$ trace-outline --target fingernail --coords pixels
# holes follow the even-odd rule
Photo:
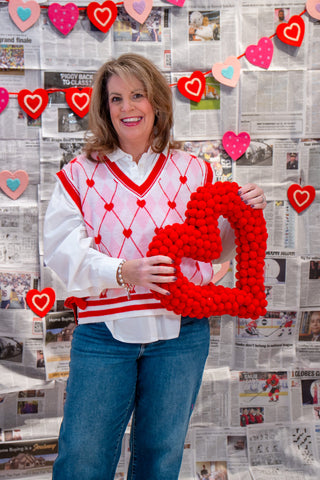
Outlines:
[[[169,296],[170,294],[170,292],[166,292],[166,295]]]

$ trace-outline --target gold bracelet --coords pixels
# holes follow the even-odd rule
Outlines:
[[[133,289],[134,285],[126,283],[125,282],[122,275],[122,268],[126,260],[122,259],[118,267],[116,275],[117,281],[120,287],[126,289],[127,293],[128,300],[132,299],[131,298],[131,296],[130,291]]]

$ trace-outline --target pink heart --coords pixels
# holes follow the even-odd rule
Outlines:
[[[149,15],[151,11],[153,3],[153,0],[124,0],[124,7],[128,14],[134,19],[141,24],[143,24]]]
[[[29,182],[29,178],[27,173],[23,170],[18,170],[13,173],[9,171],[3,170],[5,171],[0,172],[0,187],[11,199],[16,200],[26,189]]]
[[[244,154],[250,144],[250,135],[246,132],[242,132],[238,135],[231,131],[227,131],[222,138],[222,143],[225,150],[228,154],[233,160],[237,160],[240,156]]]
[[[7,90],[3,87],[0,87],[0,113],[5,109],[8,103],[9,99],[9,94]]]
[[[306,3],[306,8],[309,15],[316,19],[320,20],[320,4],[319,0],[308,0]]]
[[[186,0],[166,0],[170,3],[176,6],[182,7],[184,5],[185,1]]]
[[[259,41],[257,46],[255,45],[249,45],[245,51],[245,55],[249,62],[259,67],[267,69],[269,68],[272,59],[273,53],[273,44],[271,40],[267,37],[262,37]]]
[[[52,3],[48,8],[48,14],[49,18],[52,23],[63,35],[67,35],[71,31],[75,25],[78,19],[79,15],[79,11],[77,6],[73,3],[69,3],[63,6],[57,3]]]
[[[36,1],[30,0],[26,2],[22,0],[10,0],[8,7],[9,14],[11,18],[20,30],[24,32],[29,28],[36,22],[40,15],[40,5]],[[31,14],[26,16],[27,18],[21,18],[21,14],[19,15],[18,11],[27,12]]]
[[[225,63],[217,63],[213,65],[212,69],[212,73],[215,78],[221,83],[231,87],[235,87],[239,79],[241,67],[240,62],[237,57],[231,56],[226,59]]]

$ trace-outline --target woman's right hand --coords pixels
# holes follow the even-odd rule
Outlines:
[[[144,287],[144,288],[152,290],[164,295],[170,294],[169,292],[156,284],[167,283],[171,283],[176,281],[175,273],[176,271],[172,265],[173,261],[170,257],[162,255],[155,255],[157,256],[145,257],[140,259],[128,260],[123,264],[122,271],[122,277],[125,283]]]

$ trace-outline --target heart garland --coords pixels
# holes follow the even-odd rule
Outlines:
[[[300,47],[302,43],[304,37],[305,29],[305,24],[303,19],[298,15],[294,15],[289,19],[288,23],[282,23],[277,26],[276,33],[278,37],[282,42],[296,47]]]
[[[213,65],[212,69],[212,73],[215,78],[221,83],[231,87],[235,87],[239,79],[241,67],[240,62],[237,57],[230,56],[222,63],[217,63]]]
[[[66,90],[65,97],[66,101],[71,109],[79,116],[82,118],[88,113],[90,105],[90,100],[92,91],[92,87],[86,87],[81,89],[75,88],[70,88]]]
[[[300,213],[310,206],[313,201],[314,201],[316,194],[315,188],[313,186],[309,185],[302,187],[298,184],[293,184],[288,188],[287,193],[288,199],[292,207],[296,210],[298,214]]]
[[[173,265],[176,269],[176,282],[160,285],[169,291],[171,295],[161,295],[156,292],[152,292],[153,296],[158,299],[167,310],[186,316],[201,318],[206,316],[227,314],[233,316],[256,319],[260,316],[265,315],[267,304],[264,283],[264,260],[267,245],[266,241],[268,236],[262,210],[253,209],[242,201],[238,194],[239,186],[234,182],[215,182],[198,188],[196,192],[192,193],[185,214],[186,218],[184,223],[169,225],[158,231],[149,245],[147,256],[151,256],[160,254],[169,256],[173,261]],[[227,218],[235,232],[237,272],[236,277],[236,288],[226,288],[222,286],[216,286],[212,282],[205,286],[196,285],[189,281],[183,274],[180,266],[182,257],[188,257],[197,261],[208,262],[219,258],[222,248],[218,220],[221,215]]]
[[[263,68],[268,69],[271,63],[273,55],[273,44],[271,40],[267,37],[262,37],[259,41],[257,46],[255,45],[249,45],[245,51],[245,55],[248,61],[254,65]]]
[[[79,10],[76,4],[72,3],[69,3],[63,6],[57,3],[52,3],[48,8],[48,16],[53,25],[64,35],[69,34],[74,27],[78,19],[79,15]]]
[[[26,89],[21,90],[18,94],[18,102],[20,106],[28,115],[34,119],[37,119],[45,109],[48,103],[48,94],[46,90],[39,88],[32,92]]]
[[[30,0],[25,2],[22,0],[9,0],[8,11],[11,18],[18,28],[23,32],[30,28],[38,19],[40,15],[40,5],[36,1]]]
[[[204,91],[206,85],[206,81],[205,77],[203,73],[199,71],[194,71],[190,77],[181,77],[177,83],[177,87],[180,93],[189,99],[196,102],[200,101]]]
[[[320,20],[320,1],[318,0],[308,0],[306,4],[306,8],[309,15],[316,19]]]
[[[222,138],[222,143],[225,150],[232,159],[236,160],[245,153],[250,144],[251,139],[249,133],[245,132],[242,132],[237,135],[231,131],[227,131]]]
[[[30,309],[37,315],[42,318],[48,313],[53,306],[55,301],[55,291],[50,287],[46,287],[41,292],[36,289],[29,290],[26,295],[26,301]]]
[[[134,19],[141,24],[143,24],[149,15],[151,11],[153,4],[153,0],[124,0],[124,7],[128,14]]]
[[[0,187],[11,199],[15,200],[20,197],[27,187],[29,182],[29,178],[27,173],[23,170],[18,170],[13,173],[9,171],[5,170],[0,172]]]
[[[96,2],[92,2],[88,5],[87,10],[87,14],[89,19],[93,25],[106,34],[116,19],[118,11],[116,5],[112,1],[108,0],[101,4]]]

